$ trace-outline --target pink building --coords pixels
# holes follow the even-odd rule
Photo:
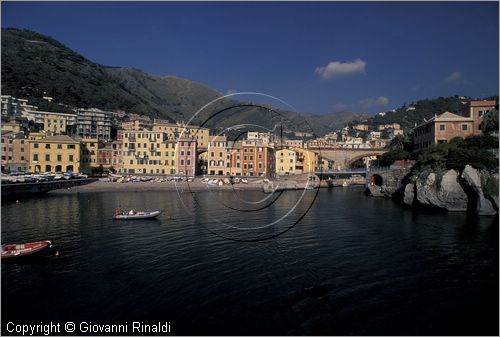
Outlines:
[[[177,141],[176,146],[176,154],[175,158],[176,168],[176,174],[180,175],[184,175],[193,176],[196,174],[197,160],[197,144],[196,139],[192,138],[182,138]]]
[[[97,165],[99,166],[101,165],[105,168],[109,168],[112,166],[113,150],[111,144],[106,144],[106,146],[98,149]]]

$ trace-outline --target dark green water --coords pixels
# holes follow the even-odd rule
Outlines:
[[[192,198],[186,193],[152,191],[55,195],[2,204],[2,243],[23,242],[51,239],[61,255],[26,262],[2,264],[2,335],[7,323],[83,321],[97,323],[121,323],[133,321],[171,321],[172,334],[371,334],[472,334],[498,334],[498,217],[477,217],[464,214],[442,213],[417,213],[401,207],[390,200],[365,197],[360,189],[335,189],[320,191],[314,201],[315,192],[306,192],[300,201],[301,192],[286,192],[279,196],[271,196],[256,192],[199,192]],[[116,206],[139,209],[160,209],[164,211],[158,220],[118,222],[110,219]],[[262,197],[270,197],[263,203],[257,203]],[[312,205],[300,222],[296,223]]]

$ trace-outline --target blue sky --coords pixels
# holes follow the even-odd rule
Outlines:
[[[222,93],[237,91],[255,91],[275,96],[291,104],[299,111],[320,114],[344,110],[374,113],[391,109],[418,99],[458,94],[479,97],[499,94],[498,2],[223,2],[209,3],[187,2],[2,2],[2,27],[27,28],[53,37],[94,62],[106,65],[134,67],[156,75],[173,75],[204,83]]]

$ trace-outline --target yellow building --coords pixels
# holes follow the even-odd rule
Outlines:
[[[20,123],[13,121],[9,121],[11,122],[2,122],[1,125],[1,131],[2,133],[9,132],[18,133],[21,131],[21,127]]]
[[[46,133],[42,132],[31,132],[30,134],[29,132],[28,139],[31,140],[39,140],[45,138],[47,136]]]
[[[98,139],[86,138],[79,139],[81,145],[80,148],[81,167],[81,171],[88,174],[92,172],[92,168],[98,168]]]
[[[157,131],[139,130],[120,130],[118,138],[122,139],[123,146],[122,149],[122,166],[118,171],[122,173],[141,174],[175,174],[175,148],[176,144],[174,140],[169,139],[166,133]]]
[[[30,157],[29,164],[29,171],[34,172],[39,172],[43,171],[48,172],[65,172],[70,171],[78,173],[80,169],[80,142],[66,135],[58,135],[56,136],[51,136],[41,139],[29,140]]]
[[[182,124],[178,123],[179,124],[168,123],[155,120],[155,121],[152,127],[152,131],[158,131],[165,132],[168,136],[169,139],[176,140],[182,135],[182,137],[187,138],[191,137],[197,140],[197,149],[201,148],[205,149],[208,147],[209,137],[209,129],[205,128],[201,128],[196,126],[190,126],[186,127]]]
[[[45,132],[49,132],[55,134],[65,134],[67,125],[66,122],[67,122],[67,118],[58,114],[48,114],[43,117],[43,122],[44,130]]]
[[[314,173],[318,168],[319,158],[318,154],[312,151],[305,149],[297,148],[293,150],[296,152],[295,174]]]
[[[283,149],[276,152],[276,173],[279,175],[288,175],[295,174],[296,166],[296,152],[291,149]]]

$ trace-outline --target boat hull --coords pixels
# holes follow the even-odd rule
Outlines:
[[[157,217],[161,212],[159,211],[154,211],[152,212],[140,212],[132,215],[128,214],[118,214],[114,216],[115,221],[116,220],[133,220],[148,219],[152,219]]]
[[[8,244],[2,246],[1,257],[2,260],[9,260],[14,259],[25,258],[34,256],[38,256],[45,252],[52,246],[52,242],[48,240],[38,242],[19,244]]]

